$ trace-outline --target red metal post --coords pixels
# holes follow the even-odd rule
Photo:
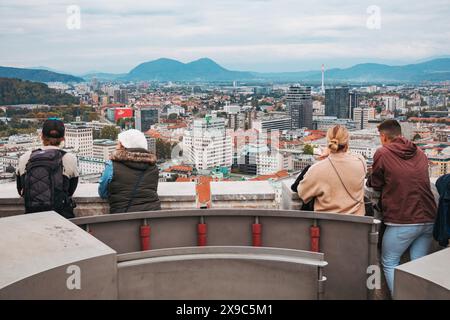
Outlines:
[[[200,222],[197,227],[198,239],[198,246],[206,246],[207,244],[207,226],[205,222],[204,221],[204,216],[200,217]]]
[[[252,226],[252,245],[256,247],[258,247],[262,246],[262,238],[261,240],[262,227],[260,223],[259,222],[259,218],[257,217],[255,217],[255,222]]]
[[[317,227],[317,222],[318,221],[314,220],[314,225],[310,227],[310,231],[311,247],[311,251],[315,252],[319,252],[320,250],[319,239],[320,241],[320,229],[318,225]]]
[[[146,219],[145,218],[144,223],[140,228],[140,233],[141,247],[141,251],[151,250],[150,249],[150,235],[151,231],[150,227],[147,223]]]

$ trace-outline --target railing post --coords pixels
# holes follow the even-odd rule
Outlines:
[[[317,298],[318,300],[322,300],[324,299],[325,289],[325,285],[327,278],[323,276],[323,267],[319,267],[318,270],[318,287]]]
[[[141,247],[141,251],[151,250],[150,249],[150,236],[151,230],[149,225],[148,224],[147,219],[145,219],[143,220],[143,224],[140,228],[140,233]]]
[[[91,229],[90,228],[89,224],[86,224],[85,227],[85,231],[92,235],[93,235],[93,233]]]
[[[317,252],[321,251],[320,250],[320,229],[318,225],[317,224],[317,219],[315,219],[313,220],[313,224],[310,228],[310,241],[311,247],[310,251]]]
[[[256,247],[258,247],[262,246],[262,238],[261,240],[262,227],[260,223],[259,222],[259,218],[257,215],[255,218],[255,222],[252,226],[252,245]]]
[[[369,247],[368,254],[369,252],[368,261],[368,265],[370,266],[375,265],[379,266],[378,259],[378,241],[379,237],[378,226],[379,225],[374,222],[371,226],[371,230],[369,234]],[[369,286],[367,289],[367,299],[370,300],[375,300],[376,293],[375,289],[369,289]]]
[[[198,246],[206,246],[207,244],[207,226],[204,220],[204,216],[200,216],[200,222],[197,227],[198,239]]]

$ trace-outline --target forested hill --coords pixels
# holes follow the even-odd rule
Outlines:
[[[0,105],[27,104],[37,104],[39,103],[51,105],[60,105],[77,104],[79,103],[79,99],[67,93],[60,93],[56,90],[50,88],[46,85],[42,83],[28,81],[24,80],[7,78],[0,78]]]

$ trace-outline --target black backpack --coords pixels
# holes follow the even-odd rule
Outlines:
[[[70,218],[74,217],[73,212],[72,202],[68,194],[68,180],[64,179],[62,159],[66,151],[58,149],[51,149],[47,150],[37,149],[32,152],[29,160],[26,166],[26,172],[24,176],[24,190],[25,212],[30,213],[54,210],[66,218]]]

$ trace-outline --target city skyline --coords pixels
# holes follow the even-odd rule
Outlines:
[[[447,1],[436,0],[425,3],[400,1],[393,3],[386,1],[354,1],[343,3],[332,0],[313,3],[301,1],[266,1],[262,0],[244,1],[167,1],[163,3],[130,1],[125,4],[115,1],[78,2],[60,1],[13,1],[5,0],[0,15],[0,34],[3,49],[0,53],[0,66],[33,67],[43,66],[74,74],[82,74],[91,71],[118,73],[128,72],[131,68],[142,62],[165,57],[187,62],[203,57],[209,57],[228,69],[267,72],[318,70],[323,62],[328,67],[347,67],[358,63],[369,62],[400,64],[413,63],[435,57],[448,56],[450,45],[446,40],[450,37],[448,16],[450,11]],[[72,4],[79,7],[80,13],[80,29],[72,19],[76,12],[69,8]]]

